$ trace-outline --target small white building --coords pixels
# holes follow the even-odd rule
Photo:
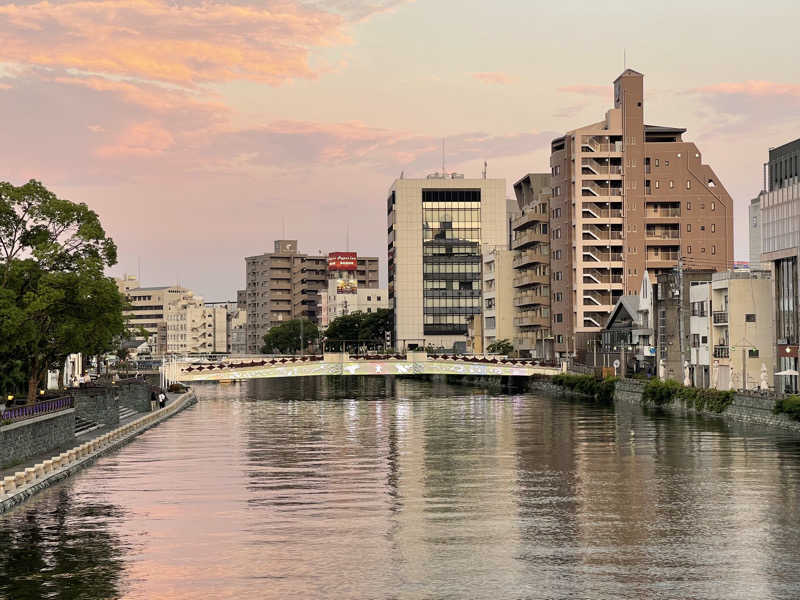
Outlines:
[[[690,346],[689,377],[694,387],[707,388],[711,386],[711,310],[710,306],[711,294],[711,284],[706,282],[697,282],[692,284],[689,290],[691,312],[689,330]]]
[[[359,312],[370,313],[389,308],[388,291],[384,288],[362,288],[358,286],[354,272],[352,277],[346,272],[341,272],[338,278],[329,280],[327,291],[321,295],[320,326],[327,327],[335,318]]]

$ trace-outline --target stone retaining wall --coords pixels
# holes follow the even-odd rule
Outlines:
[[[107,387],[85,387],[70,390],[70,394],[74,399],[76,416],[89,421],[107,426],[116,426],[119,422],[119,394]]]
[[[62,447],[75,441],[75,409],[69,409],[16,422],[0,427],[0,468],[6,468],[22,462],[29,457],[38,455],[53,448]]]
[[[116,386],[119,390],[119,405],[126,407],[138,412],[150,412],[150,384],[141,378],[136,380],[124,380],[119,382]]]
[[[660,407],[665,410],[676,413],[693,414],[701,414],[705,416],[712,416],[739,422],[753,423],[792,430],[800,432],[800,422],[793,420],[782,414],[773,414],[774,398],[750,394],[736,393],[730,406],[722,414],[708,411],[697,411],[684,405],[679,399]],[[615,392],[615,401],[640,404],[646,382],[637,380],[623,379],[617,382]]]
[[[59,455],[27,468],[3,479],[0,483],[0,514],[23,502],[40,491],[69,476],[93,462],[99,457],[124,445],[145,431],[192,405],[198,401],[191,390],[183,395],[163,409],[159,409]]]

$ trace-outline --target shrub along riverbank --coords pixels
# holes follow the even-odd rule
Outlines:
[[[773,412],[776,414],[784,414],[796,421],[800,421],[800,396],[795,395],[791,395],[786,397],[778,399],[776,402],[775,407]]]
[[[553,384],[573,392],[588,396],[599,402],[608,403],[613,403],[614,399],[614,394],[617,378],[612,377],[604,379],[589,375],[558,374],[552,377]]]
[[[729,390],[725,391],[709,389],[686,387],[675,381],[671,380],[663,381],[653,378],[648,381],[644,388],[641,403],[658,406],[662,406],[679,399],[686,407],[695,409],[697,411],[708,411],[716,413],[722,413],[730,406],[734,398],[734,392]]]

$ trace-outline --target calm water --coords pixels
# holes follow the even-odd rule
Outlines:
[[[382,380],[352,380],[349,389],[329,390],[313,380],[198,387],[199,404],[0,519],[0,598],[26,599],[325,598],[524,598],[795,599],[800,597],[800,439],[767,429],[749,432],[712,421],[684,419],[643,412],[639,407],[601,408],[541,395],[488,395],[480,391],[405,380],[389,386]]]

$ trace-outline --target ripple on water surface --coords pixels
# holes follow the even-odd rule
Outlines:
[[[644,412],[640,407],[598,407],[535,394],[490,396],[481,391],[420,382],[352,379],[342,383],[309,380],[198,387],[200,403],[0,519],[0,598],[537,598],[796,599],[800,594],[800,443],[792,434],[734,426]]]

